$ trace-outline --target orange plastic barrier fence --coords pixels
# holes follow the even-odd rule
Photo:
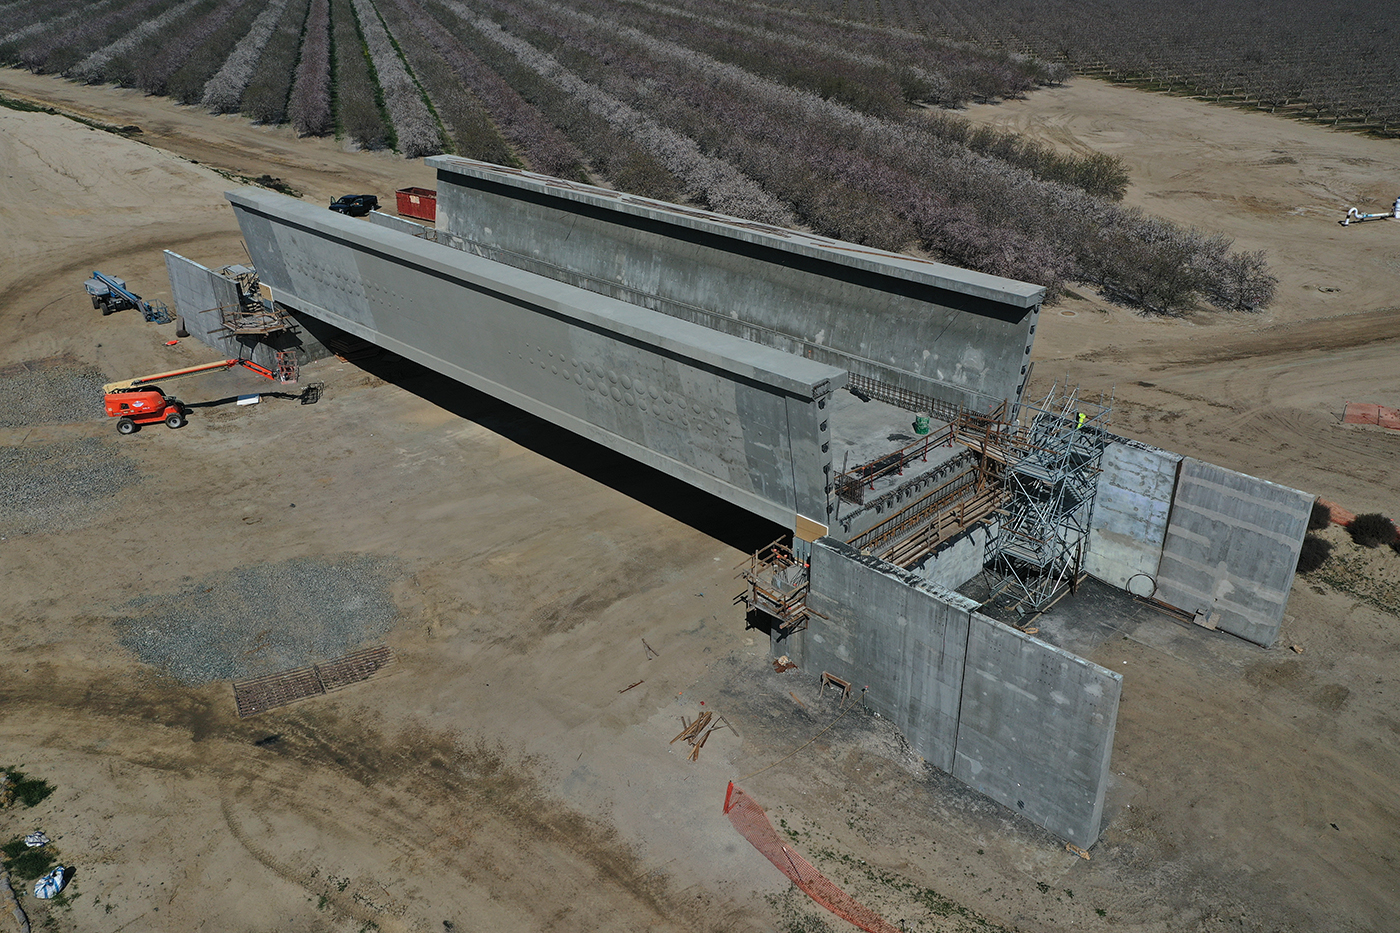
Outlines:
[[[730,781],[723,810],[737,830],[763,855],[818,904],[868,933],[900,933],[899,928],[889,923],[872,910],[862,905],[832,882],[800,855],[787,846],[772,825],[763,808]]]
[[[1356,514],[1336,504],[1324,499],[1318,499],[1319,503],[1328,509],[1330,513],[1330,518],[1332,523],[1344,526],[1349,526],[1356,518]]]
[[[1344,423],[1359,424],[1372,424],[1391,429],[1400,430],[1400,411],[1376,404],[1347,402],[1343,419]]]

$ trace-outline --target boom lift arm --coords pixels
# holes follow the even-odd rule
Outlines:
[[[206,364],[160,373],[137,377],[104,385],[104,392],[110,393],[135,389],[158,382],[213,371],[230,369],[235,366],[242,366],[269,379],[275,378],[275,374],[267,368],[250,360],[234,359],[227,359]]]
[[[85,282],[85,288],[91,298],[94,309],[101,308],[104,316],[116,311],[132,308],[139,310],[146,321],[161,324],[170,323],[173,319],[168,309],[162,302],[143,299],[128,288],[124,280],[94,270],[90,279]]]

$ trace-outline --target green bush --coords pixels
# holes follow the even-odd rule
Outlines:
[[[1325,505],[1319,500],[1315,500],[1312,507],[1307,526],[1307,530],[1312,531],[1319,530],[1328,527],[1331,523],[1331,512],[1329,507]]]
[[[43,780],[30,778],[21,772],[13,770],[7,770],[10,785],[16,799],[26,807],[34,807],[53,793],[54,788]]]
[[[30,881],[43,877],[57,862],[52,845],[32,849],[26,846],[22,837],[17,836],[0,847],[4,868],[18,879],[24,881]]]
[[[57,863],[49,845],[41,848],[27,849],[12,859],[6,859],[5,866],[12,876],[22,881],[33,881],[48,873]]]

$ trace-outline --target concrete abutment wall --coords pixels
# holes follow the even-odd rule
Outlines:
[[[932,764],[1072,843],[1087,848],[1097,840],[1101,827],[1122,676],[980,614],[974,601],[827,537],[812,545],[809,605],[816,610],[804,630],[781,644],[811,674],[827,671],[868,689],[864,702],[900,726],[911,747]]]
[[[1158,567],[1181,456],[1133,441],[1110,436],[1101,461],[1084,565],[1085,571],[1113,586],[1145,596],[1153,595]]]
[[[1163,545],[1158,574],[1158,598],[1189,613],[1195,613],[1214,627],[1269,648],[1277,641],[1315,496],[1187,457],[1183,462]]]
[[[249,359],[275,371],[277,366],[277,350],[297,350],[299,364],[330,357],[331,351],[311,332],[317,329],[314,320],[309,328],[306,321],[299,319],[299,333],[281,332],[266,336],[238,336],[223,328],[220,308],[236,306],[240,298],[236,281],[189,259],[166,249],[165,258],[175,307],[191,337],[216,350],[226,358]]]

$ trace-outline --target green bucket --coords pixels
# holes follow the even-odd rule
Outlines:
[[[926,415],[917,415],[914,421],[914,430],[916,434],[921,436],[929,434],[930,430],[930,417]]]

